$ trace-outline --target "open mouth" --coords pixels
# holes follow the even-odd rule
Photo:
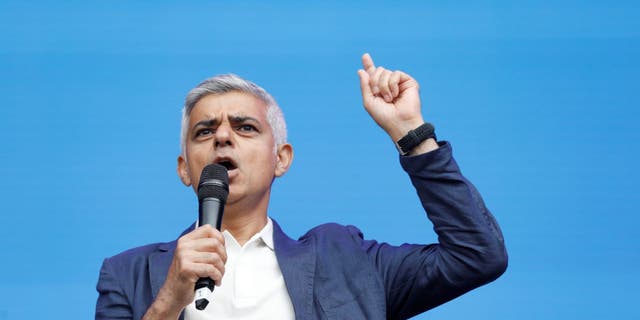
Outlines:
[[[222,158],[217,160],[214,162],[224,167],[229,171],[236,169],[237,168],[236,164],[230,159]]]

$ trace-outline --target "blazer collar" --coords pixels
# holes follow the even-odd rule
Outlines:
[[[273,220],[273,232],[275,251],[279,266],[283,275],[288,292],[292,302],[297,319],[309,319],[313,318],[313,283],[315,272],[316,259],[315,244],[307,238],[300,241],[293,240],[285,234],[275,220]]]

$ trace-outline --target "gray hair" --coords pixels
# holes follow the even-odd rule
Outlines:
[[[189,120],[191,112],[198,101],[208,95],[217,95],[232,92],[241,92],[250,94],[266,104],[267,121],[272,130],[275,144],[274,149],[274,154],[278,146],[287,142],[287,131],[284,116],[280,108],[273,97],[261,87],[252,82],[233,74],[222,74],[207,79],[200,83],[187,94],[182,112],[181,141],[181,149],[182,155],[186,157],[186,144]]]

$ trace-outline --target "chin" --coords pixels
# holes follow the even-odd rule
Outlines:
[[[234,204],[235,203],[239,201],[240,199],[239,195],[235,194],[230,192],[228,197],[226,201],[226,205]]]

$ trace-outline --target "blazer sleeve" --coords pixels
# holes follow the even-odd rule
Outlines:
[[[100,272],[99,279],[96,287],[99,294],[96,306],[95,319],[133,319],[133,315],[132,310],[125,293],[119,283],[118,278],[114,273],[113,268],[109,259],[104,259]]]
[[[452,155],[451,146],[446,142],[440,142],[440,148],[425,154],[400,158],[401,164],[404,170],[408,172],[422,204],[438,236],[438,243],[427,245],[415,245],[407,244],[395,246],[362,239],[362,234],[352,226],[352,234],[366,252],[377,270],[385,288],[387,305],[387,318],[392,319],[405,319],[437,306],[480,286],[496,279],[506,270],[507,256],[502,234],[496,221],[485,205],[477,190],[468,180],[463,177]]]

